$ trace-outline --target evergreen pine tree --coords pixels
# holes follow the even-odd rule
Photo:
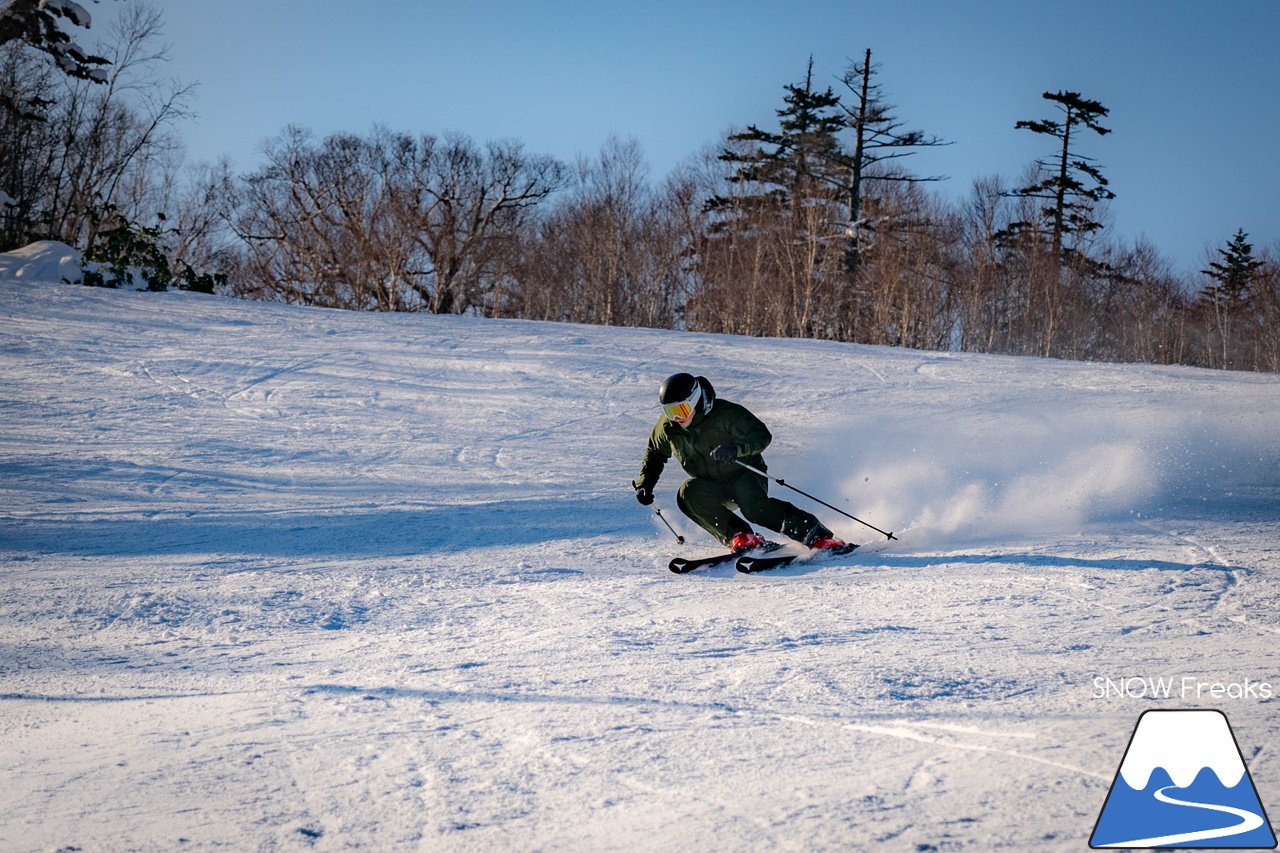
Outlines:
[[[750,208],[781,206],[794,209],[822,190],[840,145],[836,136],[844,126],[838,111],[839,100],[830,87],[822,91],[815,90],[812,78],[813,62],[810,58],[804,83],[785,85],[784,107],[777,111],[779,130],[775,133],[750,124],[746,131],[729,137],[732,142],[747,143],[742,150],[726,150],[720,155],[721,160],[734,165],[735,170],[729,179],[731,183],[755,188],[744,195]],[[707,201],[707,209],[713,211],[742,204],[743,197],[734,199],[716,196]]]
[[[1215,282],[1201,291],[1201,300],[1207,304],[1230,309],[1240,306],[1247,298],[1258,271],[1265,263],[1254,258],[1252,245],[1248,241],[1246,232],[1239,228],[1225,248],[1218,250],[1222,262],[1210,262],[1209,268],[1201,271]]]
[[[87,53],[61,28],[58,18],[66,18],[73,26],[89,28],[92,19],[86,9],[72,0],[10,0],[0,12],[0,45],[17,41],[35,50],[46,54],[69,76],[101,83],[107,79],[104,67],[111,63],[105,58]],[[6,93],[0,91],[0,105],[14,112],[21,112],[19,104]]]
[[[755,125],[731,137],[719,160],[728,165],[724,178],[727,190],[703,203],[707,215],[697,261],[708,287],[702,303],[718,302],[732,308],[717,309],[726,324],[721,331],[783,335],[816,333],[816,324],[830,280],[833,257],[828,247],[837,239],[830,225],[839,218],[837,197],[829,179],[843,124],[838,98],[831,89],[814,86],[812,59],[802,83],[785,86],[784,104],[777,112],[778,130],[765,130]]]
[[[861,254],[863,233],[875,229],[863,214],[864,183],[870,181],[918,182],[943,180],[942,176],[922,177],[899,172],[873,171],[873,167],[880,163],[914,154],[910,149],[951,144],[919,130],[903,130],[903,123],[892,114],[893,106],[884,102],[879,84],[871,82],[879,67],[871,64],[871,49],[866,49],[862,63],[853,63],[842,79],[844,84],[855,97],[854,106],[842,105],[846,126],[854,132],[853,151],[838,154],[837,160],[843,168],[838,174],[837,185],[847,202],[848,220],[846,227],[849,240],[845,257],[846,271],[851,275],[856,274]]]
[[[1087,128],[1102,136],[1110,132],[1097,121],[1109,114],[1109,110],[1097,101],[1085,99],[1079,93],[1060,91],[1056,93],[1043,93],[1043,98],[1057,104],[1064,116],[1061,121],[1050,120],[1018,121],[1014,128],[1051,136],[1060,141],[1058,152],[1052,160],[1038,162],[1049,174],[1039,183],[1012,191],[1011,195],[1041,199],[1048,203],[1042,207],[1043,223],[1023,222],[1014,223],[1003,236],[1011,236],[1030,231],[1039,233],[1046,226],[1054,257],[1064,258],[1074,250],[1064,246],[1067,235],[1088,234],[1101,228],[1102,224],[1092,217],[1095,203],[1116,197],[1107,187],[1108,183],[1092,160],[1076,152],[1076,128]]]
[[[1201,307],[1211,313],[1210,318],[1218,338],[1215,358],[1217,367],[1228,368],[1233,366],[1233,354],[1239,333],[1235,327],[1237,318],[1248,299],[1254,282],[1263,263],[1253,257],[1253,249],[1243,229],[1239,229],[1224,249],[1219,249],[1220,261],[1211,262],[1208,269],[1201,271],[1215,282],[1201,291]]]

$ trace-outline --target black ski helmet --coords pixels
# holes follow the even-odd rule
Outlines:
[[[704,393],[699,379],[688,373],[677,373],[667,378],[659,387],[659,398],[668,416],[674,419],[677,408],[682,404],[687,405],[690,413],[704,411]]]

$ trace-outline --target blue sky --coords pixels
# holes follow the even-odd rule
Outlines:
[[[227,154],[242,172],[257,166],[261,142],[292,123],[318,132],[367,131],[377,122],[410,133],[464,132],[479,141],[519,138],[530,151],[568,159],[595,155],[611,134],[638,139],[657,180],[733,126],[773,126],[785,84],[801,80],[811,55],[820,84],[836,86],[849,61],[871,47],[884,93],[909,126],[942,136],[955,144],[923,151],[906,161],[917,173],[950,176],[937,190],[964,198],[975,178],[1000,174],[1014,180],[1033,159],[1052,155],[1052,140],[1013,127],[1018,120],[1055,117],[1053,105],[1041,99],[1043,91],[1074,90],[1109,107],[1111,135],[1087,137],[1079,151],[1096,159],[1117,195],[1112,208],[1116,235],[1129,240],[1145,235],[1184,271],[1199,270],[1209,252],[1244,227],[1257,247],[1280,245],[1280,3],[1275,0],[1108,0],[964,2],[960,0],[856,0],[576,2],[572,0],[418,0],[169,0],[160,4],[174,58],[167,73],[198,84],[195,120],[181,127],[192,160],[212,160]],[[128,0],[106,0],[91,7],[97,35]]]

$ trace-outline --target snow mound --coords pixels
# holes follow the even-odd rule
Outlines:
[[[11,252],[0,254],[0,281],[11,280],[27,282],[43,282],[83,284],[85,272],[102,272],[109,278],[114,265],[84,261],[78,249],[61,242],[48,240],[35,242]],[[144,270],[134,266],[129,266],[127,282],[121,286],[111,288],[129,291],[146,291],[150,289]]]
[[[83,276],[83,266],[80,252],[67,244],[56,241],[47,240],[32,243],[19,249],[0,254],[0,280],[12,280],[50,282],[68,281],[77,284]]]

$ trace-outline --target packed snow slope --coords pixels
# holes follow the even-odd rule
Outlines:
[[[1139,714],[1149,708],[1220,708],[1228,716],[1264,805],[1280,812],[1280,721],[1273,696],[1280,695],[1280,377],[1265,375],[918,352],[900,349],[455,317],[346,313],[178,293],[127,293],[11,278],[0,287],[0,851],[401,850],[429,851],[1084,850]],[[775,485],[864,549],[845,559],[749,576],[725,568],[678,577],[665,570],[670,556],[719,550],[674,507],[679,465],[668,466],[656,504],[689,540],[684,547],[630,493],[663,378],[683,369],[708,377],[723,397],[751,407],[773,430],[770,472],[900,537],[895,543]]]

